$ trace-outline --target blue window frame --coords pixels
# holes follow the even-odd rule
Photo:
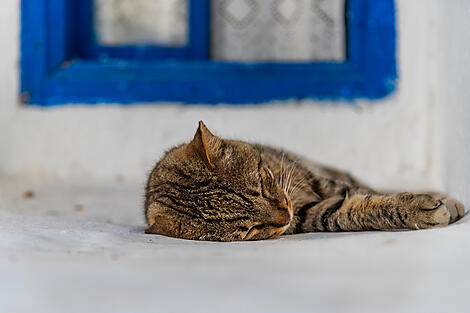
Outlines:
[[[209,57],[210,33],[210,0],[190,0],[189,35],[188,46],[179,48],[150,47],[101,47],[96,44],[91,22],[91,0],[22,0],[21,65],[21,88],[22,98],[25,103],[44,106],[72,103],[123,103],[172,101],[190,103],[224,103],[237,104],[258,103],[273,100],[314,98],[335,100],[342,99],[353,100],[359,98],[379,99],[395,90],[396,72],[396,52],[395,9],[393,0],[350,0],[346,1],[347,56],[345,62],[335,63],[322,62],[308,63],[259,63],[253,64],[213,61]]]

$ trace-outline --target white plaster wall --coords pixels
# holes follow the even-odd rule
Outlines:
[[[439,65],[433,99],[436,109],[436,114],[439,119],[436,125],[436,131],[439,151],[435,155],[440,155],[441,165],[439,169],[444,178],[445,188],[468,205],[470,204],[470,71],[470,2],[465,0],[454,0],[451,5],[443,1],[439,2],[437,14],[442,18],[437,18],[434,27],[439,39],[439,47],[434,49]]]
[[[17,102],[18,86],[18,36],[19,0],[0,1],[0,39],[3,44],[0,53],[0,174],[29,174],[72,176],[87,176],[94,179],[112,179],[120,174],[127,180],[144,181],[146,174],[163,151],[174,144],[192,138],[198,119],[203,119],[214,132],[221,135],[259,141],[285,147],[320,161],[348,169],[368,182],[381,187],[420,188],[445,186],[439,167],[439,159],[435,157],[435,114],[430,97],[435,86],[437,57],[427,52],[435,37],[431,27],[433,16],[427,12],[434,10],[439,2],[424,0],[398,0],[399,47],[398,51],[400,78],[397,92],[385,100],[372,102],[359,100],[354,108],[346,104],[308,101],[290,101],[253,107],[205,106],[186,106],[175,104],[142,105],[129,107],[113,106],[65,106],[49,109],[22,106]]]

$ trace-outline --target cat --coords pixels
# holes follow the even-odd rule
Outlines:
[[[348,174],[328,167],[316,164],[292,153],[259,144],[252,144],[241,141],[224,139],[214,136],[201,120],[192,142],[174,147],[168,151],[157,164],[149,176],[146,188],[145,213],[148,226],[146,233],[195,240],[226,241],[257,240],[276,238],[281,235],[323,231],[329,232],[434,228],[445,226],[458,220],[465,214],[464,206],[458,201],[439,193],[381,193],[363,184]]]

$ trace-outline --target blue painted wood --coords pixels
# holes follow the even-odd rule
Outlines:
[[[21,92],[24,101],[28,101],[35,92],[40,89],[50,73],[59,69],[75,56],[75,46],[76,42],[73,39],[73,29],[75,22],[73,19],[74,5],[73,1],[59,0],[39,0],[35,1],[21,1],[22,19],[21,44]]]
[[[179,59],[207,59],[209,55],[209,26],[210,22],[209,15],[209,0],[189,0],[188,43],[182,47],[170,47],[151,45],[137,45],[103,46],[97,42],[96,34],[93,23],[93,0],[81,0],[77,2],[78,4],[78,20],[81,46],[79,57],[89,59],[108,59],[112,58],[117,59],[166,59],[170,58]]]
[[[191,59],[209,59],[210,53],[210,0],[189,0],[190,9],[189,24],[188,23],[189,31],[189,44],[188,48]]]
[[[20,63],[21,69],[21,92],[23,101],[31,101],[31,95],[37,95],[41,89],[41,84],[47,76],[48,71],[47,64],[47,52],[46,17],[46,0],[39,0],[35,1],[21,1],[22,28],[21,35],[21,59]]]
[[[215,104],[219,103],[242,104],[259,103],[272,100],[313,98],[313,99],[350,100],[361,98],[378,99],[386,96],[395,90],[396,74],[396,57],[395,9],[393,0],[347,0],[347,61],[339,63],[271,63],[249,64],[209,61],[208,56],[209,37],[207,29],[192,33],[191,41],[201,39],[201,50],[195,49],[201,53],[197,58],[150,60],[144,58],[121,60],[76,57],[83,53],[74,44],[78,40],[63,40],[64,34],[80,38],[80,31],[69,29],[65,31],[51,31],[45,21],[57,14],[57,7],[47,10],[46,0],[22,0],[22,90],[28,103],[46,106],[68,103],[117,103],[128,104],[139,102],[170,101]],[[191,23],[196,23],[198,19],[209,20],[208,5],[205,10],[197,10],[201,15],[192,15]],[[53,22],[70,26],[73,10],[67,6],[68,17],[66,22]],[[68,53],[51,52],[50,48],[60,49],[61,45]],[[55,38],[57,44],[50,44],[50,38]],[[59,3],[65,0],[48,0]]]

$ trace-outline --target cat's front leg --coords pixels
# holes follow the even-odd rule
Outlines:
[[[439,194],[424,194],[401,193],[389,195],[368,195],[356,194],[350,197],[335,197],[324,200],[311,209],[302,226],[303,231],[350,231],[373,230],[412,229],[421,229],[445,226],[456,221],[465,214],[464,206],[456,200]]]

